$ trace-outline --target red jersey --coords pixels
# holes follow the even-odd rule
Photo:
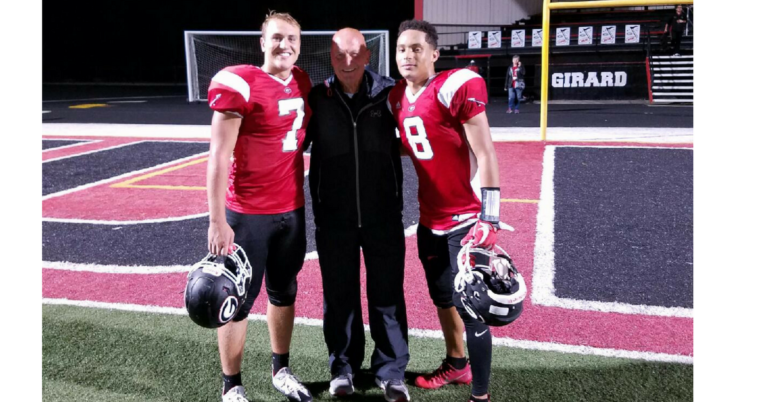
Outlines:
[[[306,129],[311,113],[307,106],[307,98],[312,85],[308,75],[295,65],[286,80],[279,79],[250,64],[224,68],[214,76],[208,90],[208,104],[213,110],[239,115],[242,119],[230,169],[226,203],[227,208],[240,213],[253,214],[274,214],[292,211],[304,205],[304,167],[302,149]]]
[[[414,96],[408,88],[405,80],[399,81],[389,94],[389,106],[398,124],[399,135],[404,146],[413,161],[419,180],[420,223],[438,233],[455,227],[462,222],[473,222],[481,210],[479,177],[475,155],[470,150],[462,125],[468,120],[484,111],[487,100],[486,84],[479,75],[467,69],[455,69],[441,72],[433,77]]]
[[[517,87],[517,78],[518,68],[520,67],[514,67],[514,66],[509,69],[511,69],[512,81],[512,87],[515,88]]]

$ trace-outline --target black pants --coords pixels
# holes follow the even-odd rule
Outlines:
[[[235,233],[234,241],[243,248],[252,267],[252,277],[247,296],[240,310],[233,320],[240,321],[246,319],[260,291],[263,277],[265,278],[267,295],[271,304],[277,306],[290,306],[294,304],[297,290],[297,276],[303,265],[306,250],[305,219],[304,206],[291,212],[267,215],[243,214],[226,209],[226,220]]]
[[[365,343],[360,290],[360,248],[362,248],[366,268],[367,282],[366,288],[371,335],[375,344],[374,351],[371,357],[371,368],[379,380],[403,379],[405,368],[409,360],[406,313],[403,287],[405,250],[404,231],[400,220],[395,219],[385,224],[360,228],[346,227],[317,226],[316,239],[324,292],[324,314],[323,331],[329,354],[329,364],[332,376],[358,372],[364,359]]]
[[[673,30],[671,33],[671,42],[673,49],[673,53],[676,54],[680,52],[680,45],[683,33],[684,32],[678,32]]]

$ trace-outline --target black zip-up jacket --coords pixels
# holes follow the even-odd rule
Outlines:
[[[309,105],[313,113],[306,131],[305,148],[312,144],[310,162],[309,183],[316,226],[359,227],[379,224],[389,220],[400,221],[402,216],[402,183],[403,177],[398,140],[395,134],[396,123],[387,106],[387,96],[396,81],[366,70],[358,92],[350,99],[344,92],[334,76],[312,88],[309,97]]]

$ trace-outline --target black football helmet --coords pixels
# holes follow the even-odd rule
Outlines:
[[[462,304],[466,311],[474,318],[490,326],[504,326],[510,324],[520,316],[527,291],[526,285],[522,276],[513,265],[510,257],[501,247],[495,246],[490,250],[474,247],[471,242],[463,246],[457,257],[458,261],[459,271],[454,280],[455,291],[460,294]],[[475,256],[487,256],[488,260],[488,265],[476,264]]]
[[[252,275],[252,269],[244,250],[234,243],[234,251],[224,258],[210,253],[202,260],[194,265],[189,273],[185,293],[185,306],[191,319],[197,324],[206,328],[216,328],[225,325],[237,314],[247,295]]]

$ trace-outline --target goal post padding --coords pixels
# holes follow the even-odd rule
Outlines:
[[[228,66],[246,64],[261,66],[264,59],[259,42],[261,31],[185,31],[185,45],[188,89],[188,98],[190,102],[206,100],[209,83],[214,75],[223,68]],[[303,31],[301,38],[301,51],[296,64],[308,73],[313,83],[318,84],[333,74],[330,58],[331,40],[336,31]],[[389,35],[387,30],[362,31],[366,44],[371,53],[369,68],[382,75],[389,75],[388,40]]]

